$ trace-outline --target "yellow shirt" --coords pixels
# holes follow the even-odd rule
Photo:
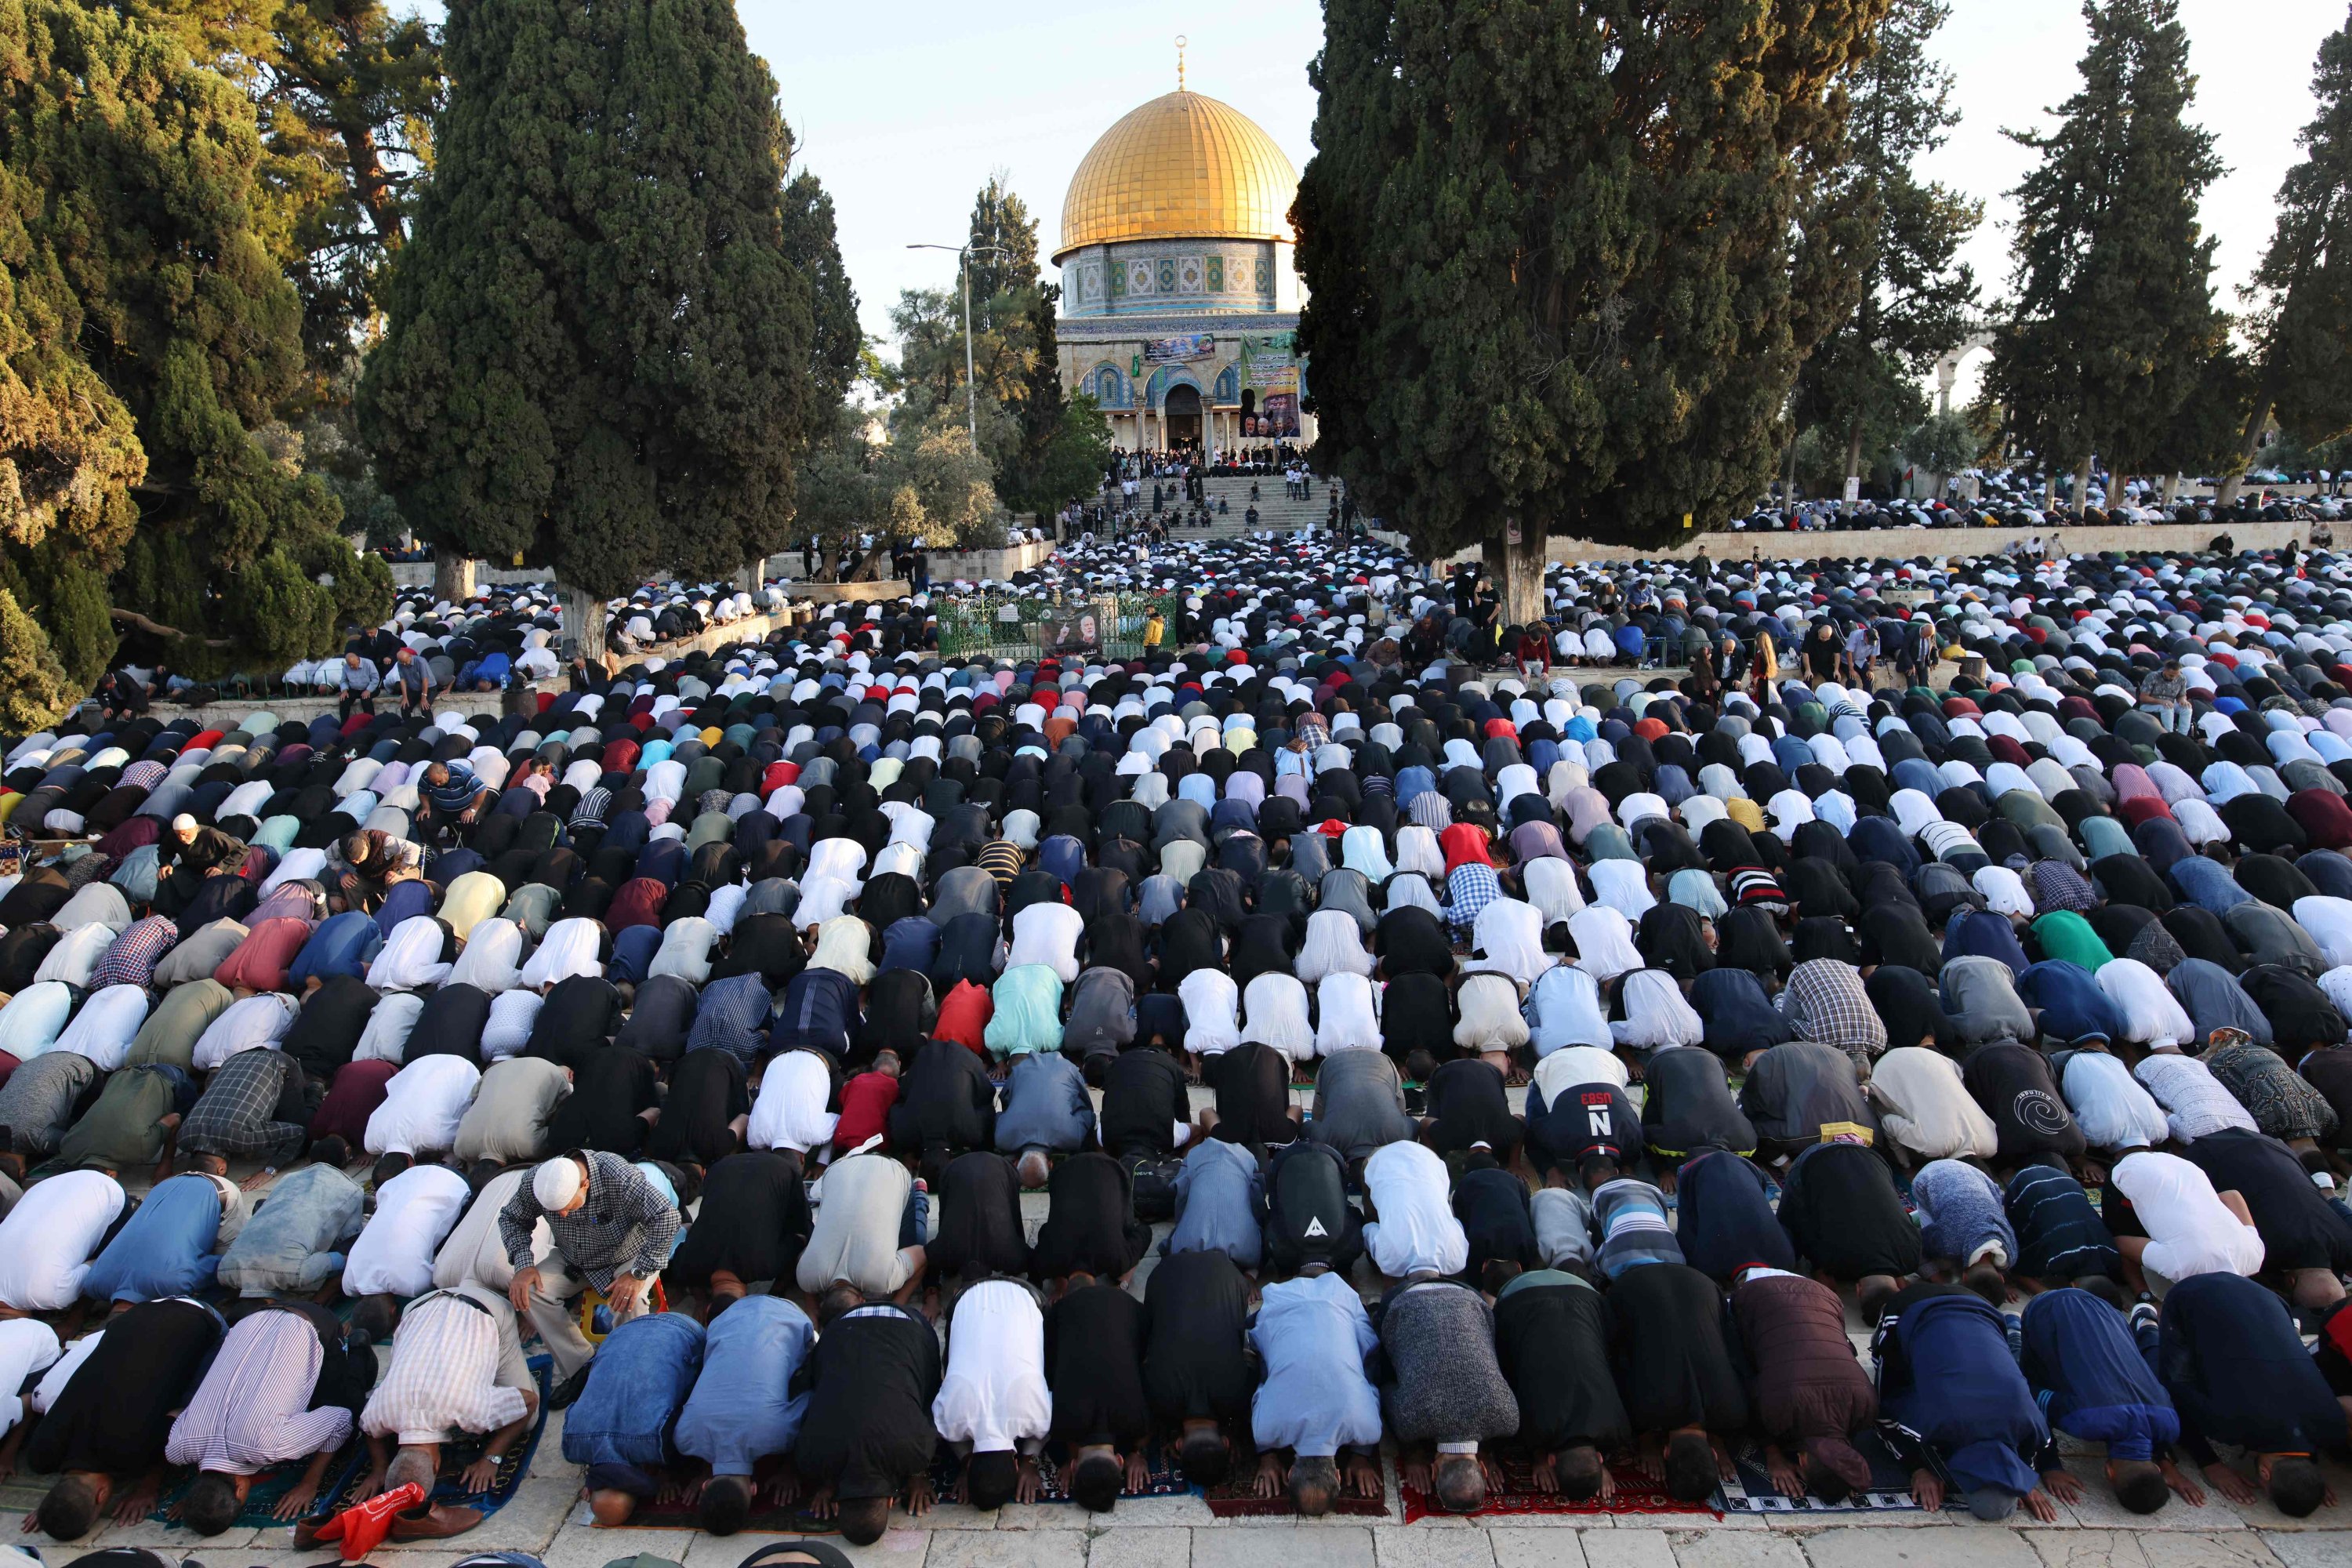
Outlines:
[[[1143,647],[1156,647],[1161,645],[1164,629],[1164,621],[1157,616],[1146,620],[1143,629]]]

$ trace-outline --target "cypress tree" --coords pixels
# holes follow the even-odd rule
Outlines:
[[[425,538],[463,554],[549,566],[567,589],[583,646],[601,647],[601,601],[663,570],[722,578],[784,546],[793,520],[794,465],[814,405],[812,285],[784,242],[786,137],[772,79],[726,0],[463,0],[450,6],[443,47],[452,88],[436,131],[436,168],[390,279],[388,331],[364,367],[359,408],[386,486]]]
[[[1950,15],[1943,0],[1896,0],[1876,35],[1875,48],[1853,77],[1848,130],[1850,155],[1825,195],[1829,204],[1872,218],[1861,289],[1853,314],[1819,343],[1800,374],[1795,404],[1800,423],[1822,426],[1833,439],[1849,479],[1862,473],[1866,437],[1873,447],[1884,447],[1927,413],[1918,381],[1938,357],[1963,340],[1976,302],[1976,282],[1958,253],[1981,219],[1981,204],[1915,174],[1915,162],[1941,146],[1960,115],[1951,105],[1953,77],[1930,56],[1927,43]]]
[[[2221,500],[2232,500],[2268,420],[2275,414],[2280,425],[2306,446],[2317,447],[2352,431],[2352,247],[2332,244],[2352,216],[2352,19],[2321,43],[2313,89],[2321,110],[2298,136],[2305,156],[2281,183],[2274,235],[2252,280],[2255,385]]]
[[[2080,63],[2081,89],[2055,110],[2061,121],[2051,133],[2010,132],[2042,159],[2019,185],[2011,300],[1997,331],[1987,388],[2007,407],[2013,437],[2053,472],[2074,467],[2078,506],[2095,453],[2119,474],[2169,467],[2177,418],[2221,344],[2221,321],[2211,300],[2212,238],[2202,234],[2197,211],[2203,189],[2222,172],[2209,133],[2184,120],[2196,89],[2175,0],[2086,0],[2091,41]]]
[[[1787,395],[1804,353],[1853,306],[1864,233],[1821,196],[1842,152],[1847,80],[1888,0],[1759,0],[1751,5],[1679,7],[1664,26],[1654,5],[1465,0],[1446,6],[1326,0],[1326,46],[1309,72],[1319,94],[1316,146],[1293,210],[1301,273],[1311,289],[1298,339],[1312,365],[1318,464],[1345,477],[1370,511],[1400,524],[1424,553],[1480,545],[1507,584],[1508,619],[1536,618],[1547,534],[1557,531],[1628,546],[1659,545],[1751,503],[1782,441]]]

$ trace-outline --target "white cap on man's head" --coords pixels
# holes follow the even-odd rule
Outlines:
[[[579,1195],[586,1182],[579,1163],[568,1156],[560,1156],[543,1162],[537,1167],[532,1179],[533,1194],[544,1210],[559,1212],[570,1206]]]
[[[171,826],[174,832],[194,831],[198,826],[196,820],[191,814],[182,813],[177,815],[172,819]]]

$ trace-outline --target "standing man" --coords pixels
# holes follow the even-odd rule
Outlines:
[[[618,1323],[646,1310],[648,1287],[667,1263],[681,1221],[677,1208],[632,1163],[611,1152],[574,1151],[542,1163],[499,1213],[499,1230],[506,1255],[517,1270],[508,1292],[515,1310],[527,1313],[551,1351],[560,1384],[550,1396],[552,1408],[564,1409],[585,1387],[587,1364],[594,1352],[574,1318],[573,1300],[591,1287],[607,1297]],[[541,1217],[548,1221],[556,1247],[544,1269],[533,1263],[532,1234]]]

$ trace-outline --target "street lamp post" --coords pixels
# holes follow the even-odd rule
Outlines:
[[[973,449],[977,453],[975,373],[974,369],[970,269],[970,262],[973,255],[1007,256],[1009,252],[998,247],[973,247],[969,243],[961,247],[917,243],[908,245],[907,248],[929,248],[953,252],[958,255],[962,289],[967,365],[967,399],[968,432]]]

